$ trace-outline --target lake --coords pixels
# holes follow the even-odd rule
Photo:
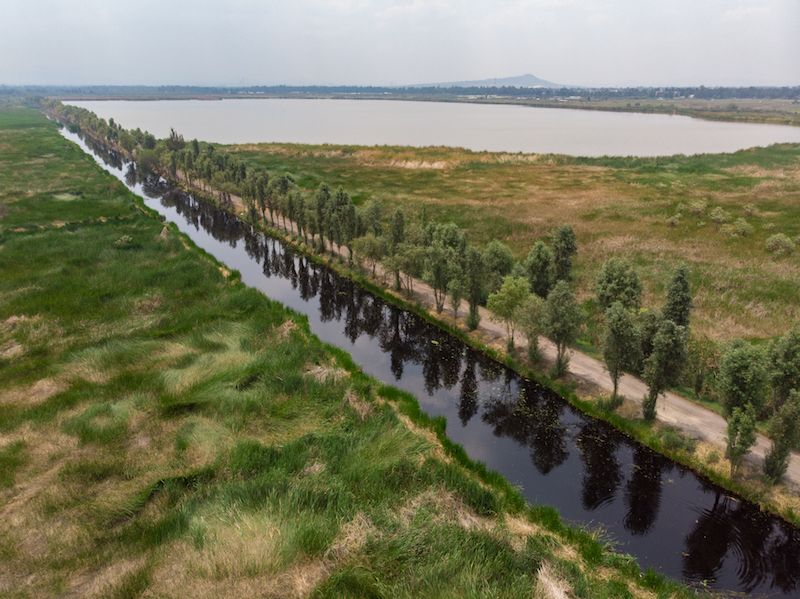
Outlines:
[[[222,143],[284,142],[310,144],[433,146],[453,146],[479,151],[554,153],[582,156],[622,155],[649,156],[726,152],[783,142],[800,142],[800,127],[710,121],[681,116],[531,107],[510,105],[378,100],[300,99],[227,99],[223,100],[79,101],[67,103],[86,108],[107,119],[112,117],[126,128],[140,128],[165,138],[172,127],[187,138]]]

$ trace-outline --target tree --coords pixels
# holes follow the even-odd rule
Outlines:
[[[324,235],[327,229],[327,218],[332,199],[330,189],[327,184],[322,183],[319,187],[315,195],[315,200],[316,226],[320,239],[320,248],[324,253],[325,247]]]
[[[653,420],[656,415],[656,404],[658,396],[671,384],[676,381],[685,362],[686,352],[686,338],[685,329],[672,321],[666,319],[661,321],[658,330],[653,339],[653,348],[651,353],[645,361],[644,378],[648,386],[648,393],[643,402],[643,415],[646,420]]]
[[[491,292],[496,291],[502,283],[504,277],[510,274],[514,265],[514,257],[509,247],[503,243],[497,240],[491,240],[484,249],[483,255],[486,277],[486,291]]]
[[[382,208],[380,203],[373,199],[366,203],[363,210],[364,220],[367,230],[372,233],[376,237],[380,237],[383,235],[382,214]]]
[[[483,255],[475,248],[471,246],[467,249],[465,256],[465,270],[466,294],[469,305],[469,312],[467,320],[467,325],[470,330],[475,330],[480,322],[479,305],[484,293],[484,279],[485,265],[483,259]]]
[[[307,240],[307,233],[306,229],[307,219],[307,211],[305,201],[305,197],[300,192],[296,192],[294,200],[294,210],[295,214],[294,219],[298,230],[298,234],[302,236],[304,240]]]
[[[668,286],[666,301],[663,311],[663,316],[678,325],[688,328],[692,306],[692,298],[688,278],[688,271],[685,265],[681,265],[676,269]]]
[[[505,325],[508,338],[507,345],[509,352],[513,351],[517,311],[530,294],[528,282],[525,278],[506,276],[503,280],[501,287],[495,292],[489,295],[487,306],[494,316]]]
[[[348,248],[348,261],[352,265],[353,257],[353,248],[352,241],[357,237],[358,231],[358,221],[355,207],[350,199],[349,195],[344,194],[347,201],[339,207],[338,214],[339,232],[340,242]]]
[[[577,245],[575,233],[570,225],[563,225],[555,230],[553,234],[553,244],[555,275],[556,280],[571,280],[572,258],[577,251]]]
[[[169,150],[174,152],[181,150],[185,147],[185,142],[183,136],[178,134],[172,127],[170,130],[170,134],[166,141],[166,146]]]
[[[611,258],[604,263],[596,280],[595,289],[599,304],[603,309],[607,309],[615,302],[620,302],[625,309],[638,309],[641,302],[642,286],[637,273],[628,262],[619,258]]]
[[[466,237],[463,231],[455,224],[451,222],[445,223],[429,223],[424,227],[423,236],[423,242],[427,245],[431,245],[437,243],[453,251],[457,257],[462,258],[466,249],[467,243]]]
[[[450,278],[450,263],[454,260],[453,251],[439,243],[434,243],[426,249],[425,253],[423,277],[426,283],[430,285],[434,293],[435,307],[438,313],[442,312],[447,292],[447,288]]]
[[[730,473],[732,478],[735,476],[743,458],[756,441],[756,419],[754,410],[752,406],[747,405],[743,408],[739,407],[734,408],[728,420],[727,435],[727,443],[726,456],[730,462]]]
[[[353,247],[356,252],[367,260],[371,268],[372,276],[374,277],[377,263],[385,257],[386,253],[386,243],[384,238],[375,236],[373,232],[370,232],[365,235],[354,240]]]
[[[793,390],[800,391],[800,326],[796,326],[774,342],[769,347],[769,358],[770,366],[769,373],[773,394],[773,404],[778,409],[788,398]]]
[[[525,268],[527,272],[530,287],[533,292],[543,299],[546,298],[553,286],[555,279],[555,275],[554,256],[552,250],[542,241],[537,241],[530,251],[525,262]]]
[[[457,319],[460,306],[466,292],[466,288],[463,271],[457,263],[453,265],[451,273],[451,278],[448,284],[448,291],[454,318]]]
[[[389,236],[389,249],[391,253],[395,252],[399,245],[405,242],[405,219],[403,211],[399,208],[397,208],[391,218]]]
[[[569,284],[561,279],[554,287],[546,300],[544,316],[544,329],[548,337],[556,344],[557,352],[555,371],[556,376],[561,376],[566,373],[569,360],[567,352],[568,345],[576,339],[578,334],[581,320],[581,313]]]
[[[773,484],[777,483],[783,476],[787,470],[789,457],[791,449],[800,443],[800,391],[795,390],[791,392],[790,396],[781,406],[771,422],[769,431],[772,441],[772,445],[765,458],[764,465],[764,472],[767,479]]]
[[[606,366],[613,383],[612,402],[617,400],[619,380],[626,369],[630,370],[635,367],[639,359],[640,343],[638,333],[629,310],[619,301],[614,301],[605,312],[606,329],[603,344],[603,354]]]
[[[406,288],[409,293],[413,293],[413,282],[414,278],[418,278],[422,275],[425,259],[425,248],[407,243],[400,245],[395,255],[398,270],[405,275],[405,280]]]
[[[640,336],[640,361],[635,370],[640,374],[643,372],[644,364],[652,353],[654,339],[664,319],[658,311],[645,310],[639,313],[636,320]]]
[[[720,365],[718,377],[718,386],[720,390],[724,407],[729,415],[736,408],[743,408],[748,405],[752,406],[757,414],[761,412],[765,404],[768,376],[765,354],[761,349],[742,340],[734,340],[724,352]]]
[[[403,211],[398,207],[392,215],[390,224],[388,249],[389,255],[393,256],[397,253],[398,249],[405,241],[405,220]],[[395,268],[392,269],[395,275],[395,287],[398,291],[401,285],[400,278],[400,270],[397,266],[398,261],[394,260]]]
[[[523,303],[516,310],[514,316],[514,320],[518,327],[526,336],[528,343],[528,359],[533,362],[539,360],[539,347],[538,343],[539,337],[543,330],[543,325],[545,305],[545,300],[535,294],[529,294]]]
[[[710,376],[718,372],[721,355],[719,344],[706,336],[692,335],[689,340],[687,351],[687,363],[682,375],[683,383],[692,388],[697,396],[716,394],[715,377]]]

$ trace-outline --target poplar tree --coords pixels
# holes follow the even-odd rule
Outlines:
[[[513,351],[516,326],[517,311],[530,294],[528,282],[525,278],[506,276],[499,289],[488,297],[487,307],[497,319],[505,325],[507,336],[507,347],[509,352]]]
[[[325,234],[327,227],[327,217],[331,201],[331,194],[329,186],[323,182],[319,187],[315,195],[315,202],[316,224],[320,239],[320,247],[321,251],[325,252]]]
[[[544,322],[545,300],[535,294],[529,294],[525,300],[517,309],[514,316],[514,320],[519,328],[525,335],[528,341],[528,359],[533,362],[539,360],[539,337],[543,331]]]
[[[484,276],[485,268],[482,254],[475,248],[471,246],[466,250],[465,261],[465,275],[467,299],[469,304],[469,312],[467,320],[467,325],[470,330],[475,330],[478,326],[480,321],[479,304],[483,296],[484,290]]]
[[[577,304],[573,293],[567,281],[560,280],[553,288],[546,301],[544,315],[544,330],[548,337],[556,344],[557,354],[555,368],[555,376],[563,376],[567,370],[569,359],[567,351],[568,345],[576,339],[578,334],[581,320],[580,310]]]
[[[658,330],[653,339],[653,346],[651,354],[645,361],[644,378],[648,386],[648,393],[643,402],[643,417],[649,421],[655,419],[657,398],[668,386],[676,381],[685,362],[686,356],[686,340],[685,329],[672,321],[664,319],[660,324]]]
[[[734,408],[728,420],[727,433],[727,443],[726,456],[730,462],[730,472],[731,478],[735,477],[742,460],[749,450],[754,444],[756,440],[756,419],[754,410],[752,406],[747,405],[743,408],[738,407]]]
[[[773,484],[777,483],[784,475],[788,467],[788,461],[791,451],[800,441],[800,401],[800,391],[791,391],[790,397],[782,404],[770,425],[769,433],[772,440],[772,445],[765,458],[764,465],[764,472],[767,479]]]
[[[454,318],[457,319],[462,300],[464,299],[466,288],[464,278],[464,274],[462,269],[457,263],[452,266],[451,278],[448,284],[448,293]]]
[[[483,253],[483,257],[487,279],[486,283],[487,291],[492,292],[497,290],[502,283],[504,277],[511,274],[514,264],[514,257],[509,247],[498,240],[492,240],[486,246]]]
[[[787,400],[793,390],[800,392],[800,326],[796,326],[770,345],[769,352],[769,373],[773,396],[773,404],[777,409]]]
[[[606,327],[603,345],[603,354],[606,366],[613,384],[612,403],[617,400],[619,381],[625,370],[632,370],[639,360],[640,343],[636,328],[630,313],[621,302],[615,300],[605,312],[605,321]]]
[[[553,234],[553,244],[555,275],[556,280],[563,280],[567,281],[571,279],[572,261],[572,257],[577,253],[577,245],[575,233],[570,225],[563,225],[555,230]]]
[[[554,256],[552,250],[542,241],[537,241],[530,251],[525,262],[525,266],[531,291],[543,299],[546,298],[553,286],[555,279],[555,275]]]
[[[688,271],[685,265],[681,265],[676,269],[668,286],[666,301],[663,311],[664,318],[672,321],[677,325],[688,328],[690,319],[690,314],[693,306],[688,277]]]
[[[450,278],[450,269],[449,264],[454,258],[452,250],[443,246],[439,243],[435,243],[426,249],[424,267],[423,277],[425,281],[432,288],[434,295],[436,313],[441,313],[444,307],[444,304],[447,293],[447,288]]]
[[[735,340],[728,347],[724,353],[720,364],[718,378],[718,386],[722,396],[723,404],[729,415],[736,408],[743,408],[748,405],[752,406],[758,415],[763,409],[767,392],[768,374],[766,364],[766,356],[761,349],[742,340]]]
[[[391,218],[389,234],[389,245],[388,250],[390,256],[396,256],[398,250],[405,240],[405,219],[403,211],[397,207]],[[398,291],[401,287],[400,270],[398,266],[398,260],[394,260],[390,263],[394,265],[391,269],[394,273],[395,277],[395,287]]]

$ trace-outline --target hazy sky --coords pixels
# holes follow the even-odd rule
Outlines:
[[[800,85],[800,0],[225,0],[3,0],[0,12],[0,84],[62,84],[396,84],[496,77],[529,73],[557,82],[582,85],[658,85],[679,84],[734,85]]]

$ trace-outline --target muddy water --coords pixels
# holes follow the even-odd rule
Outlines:
[[[219,101],[191,100],[128,101],[121,100],[68,102],[85,108],[106,119],[113,117],[127,129],[142,128],[161,138],[167,137],[172,126],[186,137],[221,143],[278,142],[416,146],[456,146],[479,151],[557,153],[578,156],[622,155],[655,156],[725,152],[782,142],[800,142],[800,127],[778,125],[711,121],[681,116],[503,105],[375,100],[280,99],[228,99]]]
[[[158,181],[138,182],[134,168],[99,148],[91,149],[75,135],[63,131],[104,167],[205,250],[230,267],[240,270],[243,282],[307,316],[312,331],[323,340],[347,350],[366,373],[415,395],[426,414],[447,418],[447,436],[464,447],[468,454],[518,485],[529,502],[554,506],[565,520],[600,531],[621,551],[634,555],[640,564],[689,583],[759,596],[800,596],[800,531],[779,519],[761,512],[757,506],[734,497],[685,468],[636,443],[604,423],[583,415],[554,393],[491,360],[413,314],[394,307],[347,280],[297,254],[230,215]]]

